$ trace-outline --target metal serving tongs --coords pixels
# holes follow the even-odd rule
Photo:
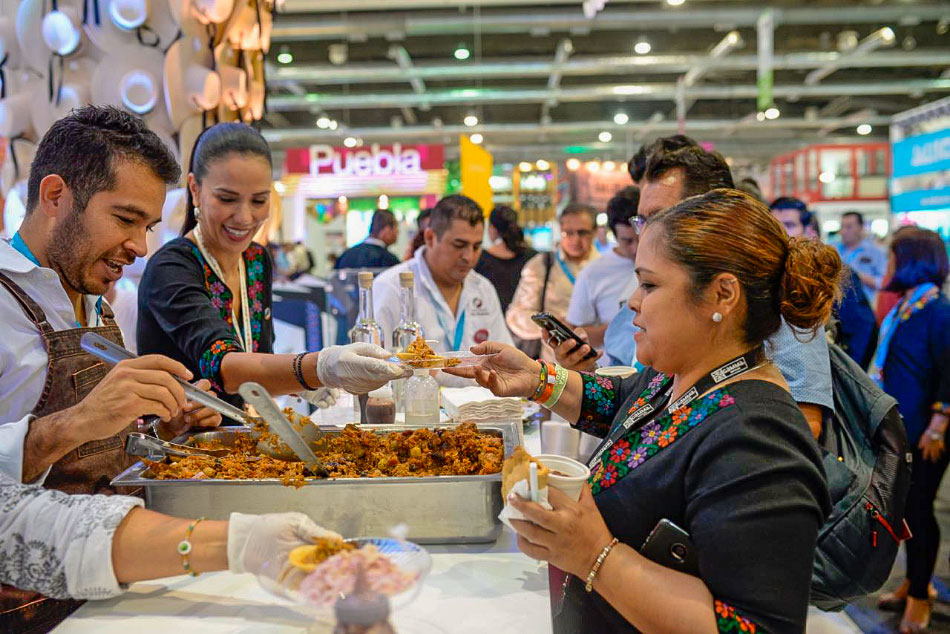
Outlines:
[[[193,402],[209,408],[248,427],[253,427],[244,412],[238,408],[210,394],[195,387],[186,381],[178,377],[173,377],[183,388],[188,399]],[[124,360],[134,359],[138,357],[124,348],[97,334],[89,332],[82,336],[80,342],[82,349],[104,361],[112,364],[116,364]]]
[[[245,401],[253,406],[270,430],[278,436],[310,470],[314,474],[321,477],[327,476],[328,472],[322,462],[301,437],[290,422],[283,414],[276,403],[264,387],[255,382],[246,382],[239,387],[239,393]]]
[[[229,449],[200,449],[185,445],[169,442],[133,431],[126,439],[125,446],[126,453],[133,456],[141,457],[154,461],[161,461],[168,455],[187,457],[194,456],[223,457],[229,454]]]

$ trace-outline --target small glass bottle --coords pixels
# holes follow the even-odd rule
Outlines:
[[[419,425],[434,426],[438,425],[440,420],[439,385],[430,375],[429,370],[425,369],[414,369],[412,377],[407,380],[405,392],[405,421],[407,425]]]
[[[415,314],[414,289],[414,274],[410,271],[404,271],[399,273],[400,290],[399,288],[400,318],[399,323],[392,333],[392,353],[404,352],[411,343],[420,337],[424,337],[423,327],[416,321]],[[405,386],[408,379],[397,379],[391,382],[397,412],[405,412]]]
[[[355,343],[361,342],[382,345],[382,330],[375,320],[372,289],[373,283],[373,272],[361,271],[358,275],[359,294],[358,299],[359,311],[357,321],[348,333],[350,342]]]
[[[373,273],[366,271],[361,271],[358,275],[359,297],[359,311],[357,321],[349,332],[350,343],[371,343],[382,347],[382,329],[375,320],[372,290],[373,282]],[[360,405],[360,398],[364,403],[364,408],[367,399],[366,395],[359,395],[354,398],[354,410],[355,420],[359,422],[365,422],[363,413],[363,409]]]

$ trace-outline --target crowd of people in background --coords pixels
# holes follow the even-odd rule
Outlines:
[[[510,207],[486,210],[464,195],[449,195],[418,215],[416,232],[402,260],[389,251],[400,231],[392,211],[376,210],[366,239],[337,258],[336,267],[384,269],[374,280],[375,318],[387,340],[398,323],[400,273],[412,271],[417,321],[439,350],[495,354],[482,367],[449,369],[437,378],[442,385],[483,385],[497,396],[529,398],[608,443],[591,461],[592,477],[578,502],[551,488],[550,507],[508,498],[526,519],[511,521],[523,552],[568,573],[554,631],[662,631],[672,611],[692,631],[803,631],[818,539],[839,498],[819,443],[840,412],[833,358],[838,352],[875,393],[894,397],[913,460],[905,516],[909,529],[906,583],[880,599],[880,608],[903,611],[901,632],[925,631],[935,592],[930,582],[941,541],[933,503],[950,459],[950,303],[943,291],[950,269],[946,248],[937,233],[912,226],[899,229],[884,252],[868,239],[860,212],[843,214],[839,245],[824,245],[816,218],[803,201],[785,197],[766,203],[754,179],[735,181],[725,158],[678,134],[643,146],[627,164],[632,180],[601,209],[572,201],[557,214],[558,240],[551,251],[534,252]],[[157,415],[156,434],[169,439],[192,427],[216,427],[223,417],[186,400],[174,374],[241,407],[237,386],[254,379],[274,394],[297,393],[318,408],[333,402],[339,389],[362,395],[407,374],[384,349],[364,343],[293,355],[275,354],[271,288],[275,275],[309,271],[314,262],[299,245],[265,248],[252,240],[269,215],[271,152],[261,133],[239,123],[216,124],[199,135],[188,166],[187,218],[180,235],[151,256],[140,286],[135,337],[141,357],[94,376],[81,391],[69,381],[102,365],[88,355],[70,352],[85,330],[95,329],[120,344],[124,338],[105,302],[125,264],[145,255],[145,231],[159,220],[165,184],[178,180],[179,167],[157,137],[116,109],[87,107],[56,123],[31,166],[29,213],[11,243],[0,243],[1,308],[13,334],[0,350],[0,366],[29,371],[0,373],[5,418],[0,426],[0,498],[11,535],[51,524],[30,519],[72,516],[68,498],[20,483],[42,483],[69,493],[100,493],[128,462],[121,443],[141,415]],[[82,566],[96,574],[63,573],[58,586],[24,566],[0,566],[0,580],[57,597],[103,598],[123,591],[119,584],[177,572],[173,548],[148,563],[141,559],[148,530],[167,546],[187,522],[139,510],[139,500],[85,497],[89,507],[115,507],[94,545]],[[220,548],[196,567],[255,573],[262,563],[248,553],[280,553],[325,531],[298,514],[253,517],[237,514],[213,526]],[[690,529],[702,575],[690,578],[661,566],[646,566],[639,550],[658,517],[675,518]],[[641,374],[624,381],[592,372],[604,365],[635,366]],[[85,418],[85,436],[62,434],[61,424]],[[0,599],[26,606],[32,597],[2,587]],[[93,179],[95,154],[107,156],[107,178]],[[548,329],[561,321],[578,339],[555,338]],[[101,447],[94,462],[76,452],[91,443]],[[54,545],[70,536],[46,532],[38,538]],[[60,618],[70,607],[48,604]]]

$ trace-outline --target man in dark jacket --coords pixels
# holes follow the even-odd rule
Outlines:
[[[398,224],[393,213],[389,210],[377,209],[374,213],[372,218],[369,237],[361,243],[349,248],[335,261],[334,269],[388,268],[399,263],[399,259],[389,251],[388,247],[394,244],[398,237]]]

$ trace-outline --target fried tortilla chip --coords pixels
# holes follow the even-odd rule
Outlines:
[[[546,487],[550,469],[529,455],[522,446],[517,446],[509,458],[505,459],[502,470],[502,495],[506,500],[509,493],[516,483],[529,478],[529,464],[533,462],[538,465],[538,485],[540,490]]]

